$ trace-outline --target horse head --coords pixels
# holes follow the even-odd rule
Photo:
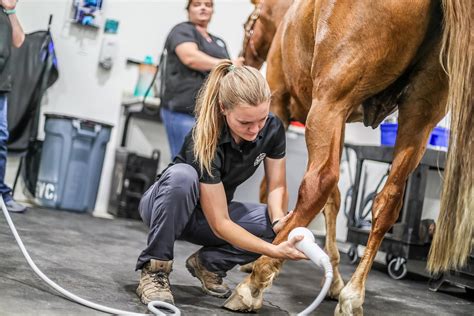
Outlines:
[[[250,0],[256,6],[244,25],[244,37],[242,50],[240,56],[245,57],[245,64],[256,68],[260,69],[265,61],[276,30],[275,23],[271,14],[272,3],[277,1],[265,0]]]

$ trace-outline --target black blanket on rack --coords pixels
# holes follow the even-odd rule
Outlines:
[[[13,65],[12,81],[13,87],[8,96],[8,122],[10,135],[8,145],[9,151],[21,152],[28,149],[30,142],[34,141],[37,135],[41,100],[44,93],[58,78],[58,71],[54,47],[51,35],[49,31],[38,31],[26,35],[23,45],[19,48],[12,50],[11,61]]]

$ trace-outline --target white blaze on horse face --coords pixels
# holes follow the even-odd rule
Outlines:
[[[317,27],[315,39],[316,44],[320,44],[325,38],[327,35],[329,28],[328,30],[328,25],[327,21],[328,21],[333,12],[336,1],[337,0],[329,0],[326,7],[323,8],[320,14],[320,18]]]

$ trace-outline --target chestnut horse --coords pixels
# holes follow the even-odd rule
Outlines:
[[[252,17],[248,20],[243,54],[255,66],[260,66],[267,52],[267,78],[273,93],[271,110],[287,123],[290,117],[306,123],[306,140],[308,152],[308,167],[300,187],[294,215],[273,242],[279,243],[287,239],[288,233],[296,226],[307,226],[332,196],[336,215],[338,207],[337,186],[345,123],[350,120],[362,104],[365,124],[374,127],[388,114],[396,108],[399,112],[399,126],[392,167],[385,185],[374,201],[372,212],[372,227],[364,254],[350,281],[340,292],[336,315],[361,315],[365,294],[365,282],[383,237],[398,218],[407,178],[416,167],[424,153],[429,136],[433,128],[449,109],[451,113],[451,135],[439,218],[428,264],[429,271],[438,272],[464,265],[470,252],[474,221],[472,157],[474,153],[473,125],[474,119],[472,92],[472,1],[441,0],[355,1],[317,0],[280,1],[260,0]],[[232,310],[247,311],[257,310],[262,306],[263,292],[271,283],[281,267],[283,261],[263,256],[254,263],[253,273],[238,285],[224,306]],[[274,36],[271,45],[257,45],[258,29],[265,27],[265,22],[278,7],[287,13],[272,21],[275,32],[269,31],[267,35]],[[337,268],[339,255],[333,255],[325,244],[333,265]],[[337,296],[337,285],[331,294]],[[343,282],[338,277],[333,282]]]

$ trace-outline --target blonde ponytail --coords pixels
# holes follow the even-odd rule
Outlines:
[[[232,63],[229,59],[218,64],[211,72],[205,84],[200,91],[198,96],[196,110],[196,124],[193,131],[194,145],[194,155],[199,164],[201,172],[205,171],[211,175],[211,163],[215,153],[219,136],[223,123],[223,117],[219,105],[219,87],[221,79],[226,75]]]

